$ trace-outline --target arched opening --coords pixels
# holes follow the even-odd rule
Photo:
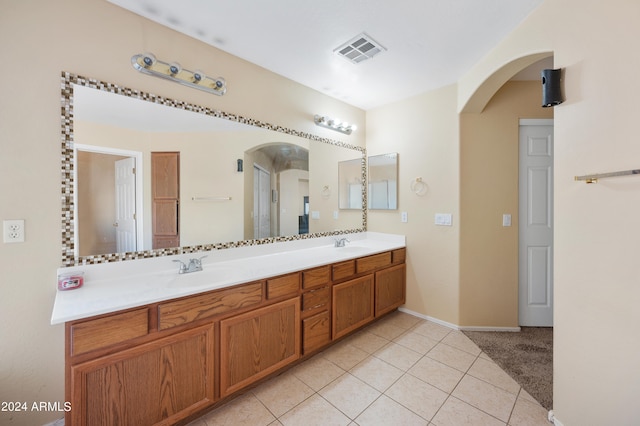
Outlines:
[[[460,109],[460,113],[479,113],[483,111],[487,104],[498,90],[508,81],[514,76],[532,65],[542,60],[553,56],[553,52],[542,52],[527,55],[514,59],[486,76],[467,100],[463,100],[459,103],[463,105]]]
[[[460,324],[464,326],[496,326],[517,329],[519,325],[518,313],[519,171],[519,122],[520,118],[539,119],[553,118],[553,108],[541,108],[542,89],[539,76],[541,67],[550,65],[551,53],[540,53],[516,59],[501,67],[483,81],[466,103],[460,115],[460,209],[461,213],[460,254]],[[510,225],[505,224],[505,216],[511,219]],[[525,79],[519,78],[522,72],[528,75]]]

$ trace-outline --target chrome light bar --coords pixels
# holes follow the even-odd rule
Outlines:
[[[345,122],[325,116],[315,115],[314,117],[314,121],[316,125],[323,127],[343,133],[349,135],[358,128],[354,125],[351,125]]]
[[[220,77],[212,78],[206,76],[202,71],[191,71],[183,68],[176,62],[168,63],[158,60],[152,53],[145,53],[132,56],[131,61],[133,67],[140,72],[176,82],[189,87],[201,90],[221,96],[226,93],[226,82],[224,78]]]

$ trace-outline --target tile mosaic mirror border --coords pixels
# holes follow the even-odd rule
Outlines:
[[[258,127],[358,151],[362,154],[362,181],[366,182],[366,149],[339,141],[262,122],[257,120],[172,99],[102,81],[89,78],[67,72],[62,72],[61,79],[61,190],[62,218],[61,239],[62,267],[113,262],[225,249],[237,247],[258,245],[366,231],[367,223],[366,198],[366,185],[363,185],[362,228],[317,233],[209,244],[131,252],[81,256],[76,255],[75,247],[74,188],[74,173],[73,84],[157,103],[206,115]]]

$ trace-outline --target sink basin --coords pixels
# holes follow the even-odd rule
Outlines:
[[[202,271],[183,274],[177,274],[168,282],[167,286],[176,288],[191,287],[196,287],[214,284],[214,283],[230,279],[233,275],[234,269],[226,267],[208,267],[205,265]]]
[[[370,250],[370,248],[368,247],[353,245],[346,245],[348,246],[340,247],[335,248],[340,252],[352,254],[364,253]]]

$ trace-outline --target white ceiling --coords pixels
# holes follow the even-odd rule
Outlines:
[[[543,0],[273,0],[107,0],[112,3],[309,87],[350,104],[366,110],[456,82],[467,71],[525,19]],[[353,64],[334,53],[334,49],[363,32],[385,47],[387,51],[359,64]],[[227,79],[229,91],[233,90],[233,75],[222,76]],[[181,64],[189,69],[198,68],[198,64]],[[180,62],[180,58],[158,58],[163,60]],[[202,70],[214,74],[216,70]]]

